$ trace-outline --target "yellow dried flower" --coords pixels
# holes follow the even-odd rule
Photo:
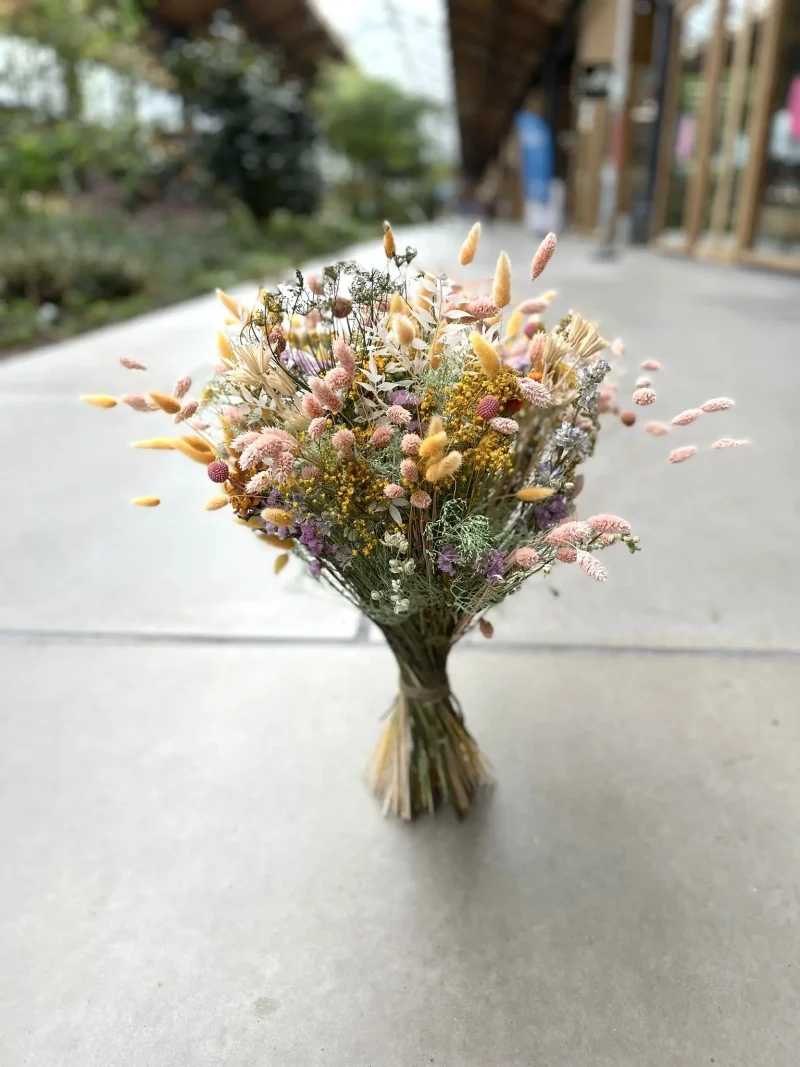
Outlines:
[[[230,341],[226,334],[219,332],[216,340],[218,352],[224,361],[231,361],[233,358],[233,354]]]
[[[201,439],[183,436],[185,437],[174,438],[172,444],[173,449],[178,451],[194,461],[205,466],[214,461],[216,457],[214,450]]]
[[[452,451],[435,463],[429,464],[425,476],[427,481],[432,482],[437,482],[454,475],[458,471],[461,466],[463,458],[461,453],[457,451]]]
[[[397,314],[394,319],[393,324],[393,331],[398,344],[405,346],[411,344],[415,337],[414,325],[409,317],[403,314]]]
[[[385,220],[384,225],[383,247],[387,259],[391,259],[396,254],[396,246],[393,232],[389,222]]]
[[[172,396],[158,392],[150,392],[149,396],[162,410],[171,415],[177,414],[181,410],[181,405],[179,400]]]
[[[131,501],[132,505],[143,507],[155,507],[159,506],[161,502],[160,498],[153,496],[144,496],[135,498]]]
[[[173,450],[175,438],[156,438],[154,439],[145,439],[132,442],[132,448],[142,449]]]
[[[292,513],[284,509],[268,507],[262,510],[261,515],[263,520],[277,526],[290,526],[294,524],[294,517]]]
[[[213,511],[218,510],[228,505],[230,501],[230,499],[227,494],[213,496],[204,504],[204,510],[209,511]]]
[[[507,330],[507,337],[511,339],[515,338],[519,333],[522,326],[523,314],[517,307],[512,314],[509,319]]]
[[[216,289],[216,294],[218,298],[224,306],[238,321],[242,318],[243,310],[240,304],[230,296],[220,289]]]
[[[408,303],[405,300],[400,293],[396,292],[392,294],[390,302],[389,311],[391,316],[398,314],[408,314],[410,310]]]
[[[509,258],[505,251],[501,251],[497,262],[492,291],[492,301],[499,309],[507,306],[511,300],[511,266]]]
[[[117,401],[113,396],[102,394],[93,394],[91,395],[83,395],[81,398],[83,402],[93,406],[104,408],[112,408],[117,405]]]
[[[528,487],[517,491],[516,495],[517,499],[526,502],[535,502],[547,499],[556,491],[552,488],[540,487]]]
[[[470,333],[470,344],[480,364],[482,371],[487,377],[492,378],[500,371],[501,365],[500,357],[494,347],[488,342],[484,336],[476,331]]]
[[[443,431],[429,436],[419,445],[419,456],[426,459],[437,460],[443,455],[447,444],[447,434]]]
[[[288,563],[290,558],[288,552],[284,552],[276,558],[274,564],[274,574],[278,576]]]
[[[476,252],[481,231],[481,226],[480,222],[476,222],[472,227],[461,247],[459,255],[459,262],[462,266],[466,266],[473,261]]]
[[[428,425],[426,436],[431,437],[442,432],[444,428],[443,422],[440,416],[434,413],[430,418]]]

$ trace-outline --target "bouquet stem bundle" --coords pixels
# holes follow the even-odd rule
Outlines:
[[[409,820],[422,811],[433,812],[441,802],[449,803],[460,818],[466,813],[479,787],[489,781],[489,769],[477,745],[465,725],[461,709],[450,688],[446,667],[448,649],[413,644],[413,636],[383,631],[395,654],[399,670],[399,690],[368,766],[368,780],[373,792],[381,800],[384,811]]]

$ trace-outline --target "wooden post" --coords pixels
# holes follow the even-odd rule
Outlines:
[[[749,139],[748,161],[743,177],[738,206],[735,248],[738,256],[751,247],[753,238],[759,197],[764,170],[770,114],[774,85],[778,72],[778,52],[785,5],[785,0],[772,0],[765,22],[759,53],[756,59],[757,77],[754,95],[755,100],[748,131]]]

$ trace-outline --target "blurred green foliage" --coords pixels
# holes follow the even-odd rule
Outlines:
[[[229,18],[216,18],[208,37],[177,42],[166,52],[165,61],[185,102],[185,115],[192,129],[186,148],[194,160],[204,165],[212,181],[223,184],[247,206],[256,218],[266,218],[279,207],[306,215],[316,208],[320,187],[315,154],[316,132],[298,84],[282,81],[275,58],[248,41]]]
[[[314,112],[328,146],[348,163],[351,174],[340,185],[349,210],[358,217],[373,219],[389,217],[396,222],[403,221],[417,209],[417,217],[429,215],[436,170],[435,148],[425,130],[424,119],[437,110],[427,99],[404,92],[390,83],[366,75],[353,66],[336,65],[324,71],[311,98]]]
[[[7,52],[0,78],[5,87],[0,144],[0,351],[57,338],[243,280],[261,280],[316,255],[326,255],[366,235],[366,219],[418,220],[433,209],[436,170],[432,149],[423,129],[428,103],[347,67],[326,71],[316,92],[310,94],[282,77],[280,58],[247,39],[228,15],[217,16],[206,36],[168,43],[151,32],[148,0],[19,0],[3,6],[0,33],[28,42]],[[142,122],[136,105],[139,93],[153,88],[173,92],[176,120],[165,126]],[[96,94],[86,100],[88,76],[102,68],[111,75],[115,105],[98,113]],[[48,95],[28,92],[38,84],[57,88]]]

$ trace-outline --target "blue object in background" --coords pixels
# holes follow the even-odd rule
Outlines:
[[[556,208],[553,185],[554,173],[554,149],[552,133],[549,126],[541,116],[529,111],[519,111],[514,119],[519,140],[522,184],[525,203],[525,217],[527,225],[533,230],[545,232],[553,228],[554,215]]]

